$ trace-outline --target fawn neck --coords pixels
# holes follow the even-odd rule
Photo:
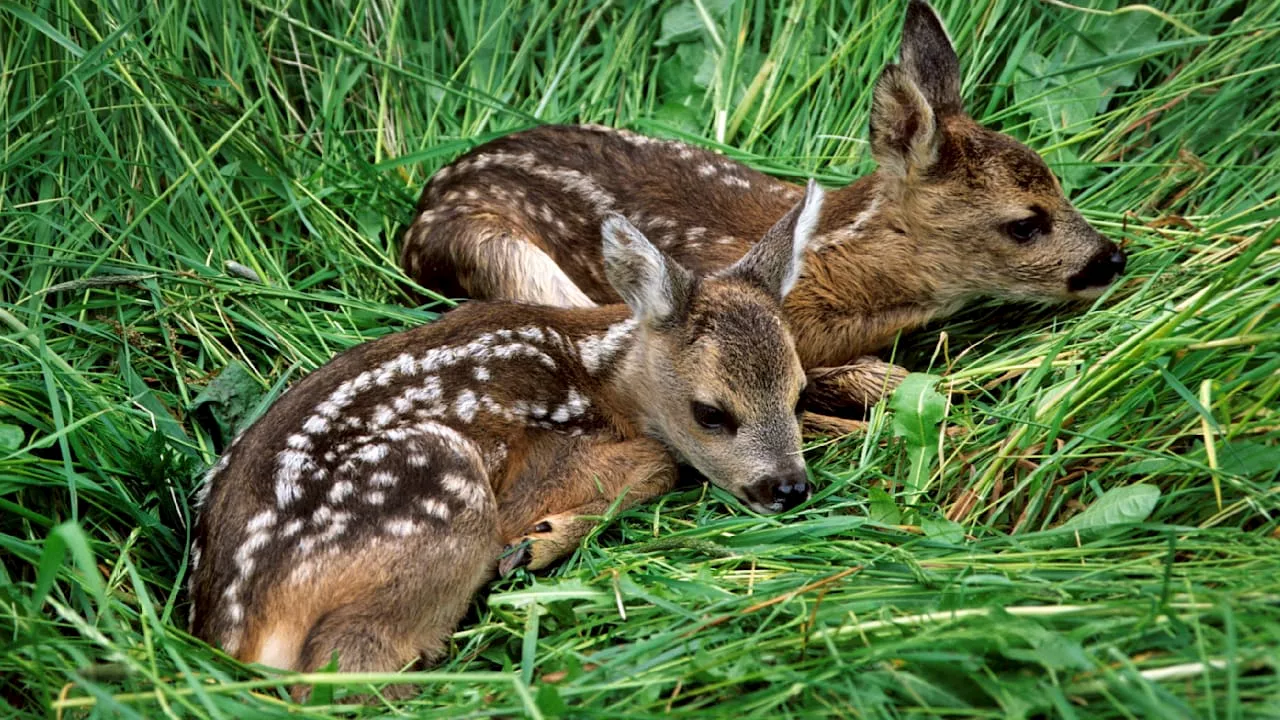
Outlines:
[[[806,367],[818,367],[842,363],[890,344],[898,332],[913,329],[935,318],[951,314],[972,297],[966,289],[948,281],[958,275],[944,271],[962,260],[948,253],[949,245],[933,242],[911,220],[902,197],[895,197],[877,171],[846,187],[830,191],[803,273],[785,306],[796,333],[797,349]]]

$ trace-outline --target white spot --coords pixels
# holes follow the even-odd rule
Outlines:
[[[375,491],[377,490],[368,492],[364,496],[364,502],[371,505],[382,505],[385,500],[385,494],[381,491]]]
[[[281,537],[291,537],[299,532],[304,525],[304,521],[300,519],[293,519],[281,529]]]
[[[750,182],[742,178],[732,175],[726,175],[721,177],[721,182],[726,185],[747,189],[751,188]]]
[[[372,421],[375,427],[381,428],[386,426],[395,420],[396,415],[392,408],[386,405],[380,405],[375,408],[372,418]]]
[[[338,503],[354,493],[354,486],[352,482],[345,480],[334,483],[327,496],[331,503]]]
[[[298,546],[299,553],[304,556],[310,554],[315,545],[318,541],[315,536],[308,536],[299,541]]]
[[[298,450],[309,450],[312,445],[311,439],[307,435],[301,434],[293,434],[288,437],[285,444],[290,448]]]
[[[454,411],[458,418],[465,422],[470,423],[475,417],[478,407],[477,397],[475,393],[469,389],[459,393],[455,402]]]
[[[589,373],[594,374],[600,370],[602,366],[610,362],[618,352],[624,341],[628,339],[637,326],[637,322],[633,318],[611,325],[603,336],[588,336],[581,339],[577,342],[578,351],[584,367]]]
[[[264,510],[250,519],[246,526],[246,532],[253,533],[269,528],[274,525],[276,518],[275,512],[271,510]]]
[[[388,455],[388,446],[384,444],[369,444],[363,446],[355,452],[354,457],[366,463],[376,463],[381,461]]]
[[[335,419],[339,417],[343,406],[341,406],[335,402],[327,400],[316,406],[316,412],[323,418]],[[317,432],[321,432],[327,428],[327,423],[325,423],[324,428]],[[304,430],[307,428],[304,425]]]
[[[432,498],[421,498],[419,503],[426,514],[435,518],[441,521],[448,521],[450,514],[449,509],[447,504],[439,500]]]
[[[328,528],[321,534],[320,539],[323,542],[331,542],[339,537],[346,532],[348,522],[351,517],[349,513],[340,512],[334,514]]]
[[[193,546],[191,551],[190,562],[191,572],[193,573],[199,566],[202,556],[202,550],[197,546]]]
[[[522,338],[530,342],[545,342],[545,335],[541,328],[531,326],[520,329],[517,334]]]
[[[423,467],[427,465],[429,461],[429,459],[427,455],[419,453],[408,455],[406,463],[412,467]]]
[[[297,450],[287,449],[282,451],[277,455],[278,469],[275,487],[277,505],[281,508],[285,507],[302,496],[302,489],[299,480],[304,472],[315,469],[315,464],[311,455]]]
[[[390,534],[400,537],[404,537],[413,533],[418,529],[418,525],[413,520],[404,518],[399,518],[386,521],[384,525],[385,530]]]
[[[564,405],[568,410],[572,417],[578,417],[585,413],[586,408],[590,406],[590,402],[587,398],[580,394],[576,388],[570,388]]]
[[[327,505],[320,505],[314,512],[311,519],[313,525],[318,526],[328,524],[331,520],[334,514],[332,507]]]
[[[398,483],[398,477],[390,472],[380,471],[372,474],[369,479],[369,484],[375,487],[382,487],[386,488],[393,487]]]
[[[446,491],[462,500],[467,505],[474,508],[483,505],[486,498],[485,489],[481,487],[479,483],[471,481],[467,478],[461,475],[453,473],[446,473],[440,477],[441,485]]]
[[[698,168],[699,175],[706,177],[713,175],[717,172],[716,166],[710,163],[703,163]]]
[[[473,376],[477,381],[484,382],[488,381],[490,378],[490,372],[486,366],[478,365],[473,368]]]

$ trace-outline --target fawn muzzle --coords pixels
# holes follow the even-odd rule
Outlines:
[[[768,514],[790,510],[805,502],[811,496],[811,489],[804,466],[798,466],[773,474],[764,476],[746,488],[747,499],[756,511]]]
[[[1103,288],[1110,284],[1124,272],[1127,261],[1125,253],[1114,243],[1107,241],[1105,246],[1091,257],[1082,269],[1068,279],[1068,289],[1073,292],[1078,292],[1093,288]]]

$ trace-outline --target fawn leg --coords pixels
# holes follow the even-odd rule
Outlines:
[[[806,411],[802,418],[802,434],[807,437],[816,436],[827,436],[834,437],[864,432],[867,428],[867,422],[863,420],[857,420],[820,414]]]
[[[521,566],[536,570],[543,569],[572,552],[614,502],[621,496],[620,509],[628,508],[668,491],[675,483],[676,467],[665,448],[652,439],[642,438],[628,441],[586,441],[578,443],[556,463],[556,468],[540,482],[517,484],[511,493],[500,501],[500,513],[504,523],[503,531],[508,543],[498,571],[504,576]]]
[[[887,396],[901,383],[908,373],[907,369],[886,362],[874,356],[862,356],[843,366],[812,369],[808,371],[809,384],[806,390],[806,397],[811,407],[821,410],[835,410],[853,407],[868,409]]]

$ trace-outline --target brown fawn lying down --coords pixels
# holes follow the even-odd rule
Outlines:
[[[913,0],[907,9],[898,64],[886,67],[875,86],[869,133],[878,171],[828,196],[801,278],[784,305],[816,407],[871,405],[906,372],[869,354],[891,343],[897,333],[949,315],[979,296],[1044,302],[1095,297],[1124,271],[1126,255],[1089,225],[1064,196],[1054,175],[1034,150],[972,121],[962,107],[958,59],[940,20],[925,2]],[[403,237],[402,263],[410,277],[443,293],[578,307],[617,301],[604,275],[594,236],[603,213],[622,213],[676,260],[700,274],[732,264],[800,194],[802,190],[703,149],[596,126],[546,126],[510,135],[481,146],[435,174],[423,191],[415,218]]]
[[[685,462],[762,514],[792,508],[809,497],[796,410],[806,380],[780,307],[794,284],[822,204],[822,191],[815,185],[741,260],[724,270],[699,279],[669,258],[620,215],[603,221],[604,272],[626,306],[568,309],[497,302],[467,304],[430,324],[348,349],[295,385],[237,440],[208,473],[192,550],[192,632],[243,660],[302,672],[325,666],[335,652],[344,671],[395,671],[416,658],[437,660],[476,590],[499,568],[505,573],[522,564],[538,570],[570,552],[617,499],[626,508],[668,490],[674,482],[677,461]]]

